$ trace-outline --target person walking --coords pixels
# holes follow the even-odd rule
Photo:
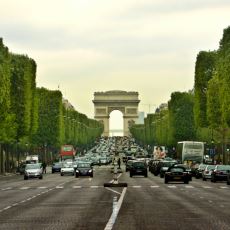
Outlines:
[[[46,165],[47,167],[46,162],[43,162],[42,165],[43,173],[47,174],[46,173]]]
[[[120,170],[121,161],[119,157],[117,163],[118,163],[118,167]]]

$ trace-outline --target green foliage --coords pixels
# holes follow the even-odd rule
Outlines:
[[[197,56],[196,64],[195,69],[195,78],[194,93],[195,91],[194,109],[195,123],[198,128],[198,126],[203,127],[207,127],[207,117],[206,113],[207,109],[206,102],[207,104],[207,94],[208,82],[212,77],[215,70],[216,56],[216,52],[211,52],[201,51]]]
[[[36,63],[31,59],[26,56],[22,55],[11,54],[11,93],[12,111],[16,116],[16,120],[18,125],[17,134],[17,139],[23,139],[30,136],[32,131],[34,132],[36,128],[36,115],[34,97],[35,99],[35,91],[36,85],[35,81],[36,75]]]
[[[169,107],[173,129],[174,132],[173,135],[175,138],[176,142],[179,141],[190,140],[194,140],[195,136],[195,129],[194,120],[193,107],[194,103],[193,101],[193,97],[190,93],[186,93],[176,92],[171,94],[171,99],[169,102]]]
[[[0,41],[0,142],[3,143],[9,142],[15,139],[16,131],[17,126],[15,122],[15,115],[10,111],[11,106],[10,89],[11,84],[10,79],[10,56],[8,50],[8,48],[3,45],[3,42],[1,38]]]

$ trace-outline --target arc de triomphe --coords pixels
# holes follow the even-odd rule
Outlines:
[[[104,129],[103,136],[109,136],[109,123],[110,113],[115,110],[118,110],[122,112],[123,116],[123,122],[124,136],[128,136],[130,135],[129,128],[130,124],[136,122],[138,118],[138,105],[140,101],[138,98],[138,92],[131,92],[115,90],[111,90],[113,91],[101,92],[95,92],[94,95],[94,101],[93,99],[94,107],[94,114],[95,114],[94,118],[104,124]]]

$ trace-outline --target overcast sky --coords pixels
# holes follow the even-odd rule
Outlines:
[[[3,39],[5,45],[14,53],[26,54],[37,62],[37,86],[52,89],[58,89],[58,84],[63,94],[75,107],[79,111],[93,117],[94,110],[92,101],[94,91],[121,90],[138,91],[141,100],[140,109],[149,112],[149,103],[151,112],[160,104],[168,101],[172,92],[177,91],[186,91],[193,88],[194,82],[194,72],[196,56],[200,50],[216,50],[223,33],[223,29],[230,25],[230,0],[224,0],[82,0],[0,0],[0,35]]]

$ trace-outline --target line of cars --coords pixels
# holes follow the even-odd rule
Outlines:
[[[214,183],[218,181],[226,181],[227,185],[230,185],[230,165],[212,165],[200,164],[195,173],[195,177],[198,179],[202,177],[203,181],[209,180]]]

